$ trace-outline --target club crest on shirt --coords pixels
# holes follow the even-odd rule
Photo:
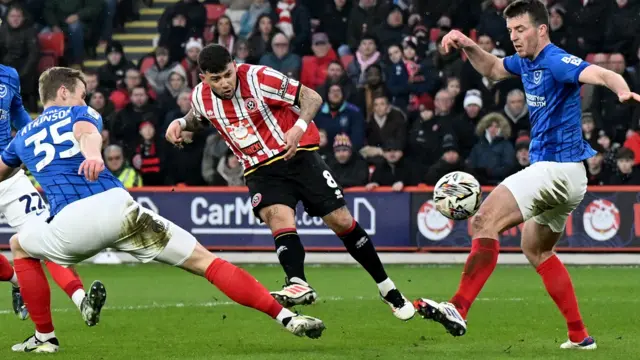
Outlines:
[[[245,107],[248,112],[252,113],[259,110],[258,104],[256,100],[253,98],[249,98],[244,100]]]
[[[537,85],[541,83],[543,71],[541,70],[537,70],[533,72],[534,82]]]
[[[8,92],[7,87],[4,85],[0,85],[0,98],[3,98],[7,96]]]

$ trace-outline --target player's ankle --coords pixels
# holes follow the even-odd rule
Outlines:
[[[51,339],[56,337],[54,331],[46,332],[40,332],[36,330],[35,335],[36,339],[42,342],[45,342]]]
[[[296,316],[296,314],[286,308],[282,308],[282,309],[276,317],[276,321],[277,321],[284,326],[287,326],[288,322],[290,321],[292,317]]]
[[[71,296],[72,302],[76,305],[78,309],[81,309],[81,306],[86,294],[84,289],[77,289]]]

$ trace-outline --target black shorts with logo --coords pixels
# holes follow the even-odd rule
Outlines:
[[[252,196],[251,201],[256,218],[260,219],[259,213],[262,208],[277,204],[285,205],[295,210],[298,200],[302,202],[307,213],[311,216],[322,217],[346,205],[342,187],[336,183],[331,170],[317,152],[299,149],[295,156],[287,161],[282,159],[258,168],[246,176],[246,183]]]

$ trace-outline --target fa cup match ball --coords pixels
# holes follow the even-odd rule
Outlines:
[[[480,206],[482,199],[481,186],[474,176],[465,172],[455,171],[444,176],[436,183],[433,195],[433,200],[436,204],[436,208],[441,214],[450,219],[457,220],[464,220],[469,218],[475,214]]]

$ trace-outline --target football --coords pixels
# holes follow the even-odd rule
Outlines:
[[[450,219],[457,220],[462,220],[467,219],[474,215],[480,206],[482,199],[481,186],[474,176],[465,172],[457,171],[448,174],[442,177],[435,186],[433,197],[437,209],[441,214]]]

